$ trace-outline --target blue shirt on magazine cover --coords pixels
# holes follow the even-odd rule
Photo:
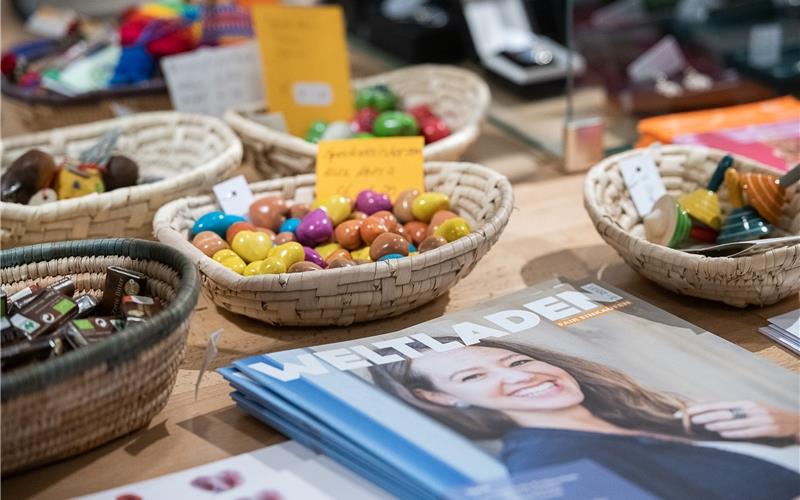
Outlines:
[[[800,494],[800,473],[748,455],[651,437],[616,435],[574,430],[521,427],[510,431],[503,438],[502,459],[512,476],[547,466],[583,459],[589,459],[647,491],[662,498],[689,499],[764,499],[775,500],[795,498]]]

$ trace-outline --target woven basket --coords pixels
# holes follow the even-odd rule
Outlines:
[[[439,65],[419,65],[405,68],[354,81],[355,90],[381,84],[388,85],[402,100],[407,107],[423,104],[429,105],[453,130],[452,135],[424,147],[424,156],[427,161],[454,161],[459,159],[464,152],[477,138],[480,132],[480,126],[490,101],[490,92],[485,82],[471,72],[455,67]],[[265,103],[256,103],[227,111],[224,119],[241,137],[245,147],[245,157],[250,161],[266,176],[272,178],[308,173],[312,173],[318,146],[301,138],[273,129],[248,118],[249,114],[265,111]]]
[[[148,293],[169,305],[148,322],[129,327],[105,340],[65,354],[57,358],[4,373],[2,379],[2,474],[73,455],[93,448],[144,426],[163,408],[172,389],[182,357],[190,318],[199,294],[199,280],[193,264],[180,252],[155,242],[127,239],[108,239],[35,245],[0,252],[0,278],[7,293],[12,293],[35,282],[47,284],[67,275],[75,277],[77,293],[87,292],[101,296],[107,266],[116,265],[140,271],[148,276]]]
[[[241,143],[229,127],[215,118],[171,112],[154,112],[11,138],[2,142],[2,171],[6,169],[11,162],[30,148],[38,148],[55,155],[77,155],[113,127],[120,127],[122,131],[116,150],[136,160],[140,167],[140,176],[163,177],[159,181],[37,206],[1,202],[0,242],[4,248],[42,242],[103,237],[151,237],[152,219],[157,209],[167,201],[207,190],[239,165],[242,154]]]
[[[800,245],[787,246],[756,255],[736,258],[720,257],[713,258],[690,254],[646,241],[643,226],[623,181],[618,165],[621,160],[644,150],[633,150],[607,158],[590,170],[585,181],[584,204],[599,233],[620,255],[628,264],[645,277],[677,293],[723,302],[737,307],[771,304],[800,291]],[[702,147],[673,145],[649,149],[659,169],[667,191],[674,196],[704,187],[725,152]],[[793,187],[789,190],[780,223],[776,229],[778,234],[800,234],[800,191]],[[756,171],[775,174],[779,172],[747,159],[737,157],[733,167],[741,172]],[[727,191],[723,185],[719,192],[723,214],[730,212]]]
[[[154,222],[156,238],[184,253],[199,266],[206,295],[221,308],[277,325],[343,325],[397,315],[422,305],[444,293],[460,279],[469,274],[478,261],[496,241],[507,223],[513,204],[512,188],[507,179],[494,171],[475,164],[434,162],[426,165],[426,189],[444,192],[450,196],[452,209],[468,220],[474,230],[470,235],[431,251],[411,257],[331,270],[303,273],[243,277],[214,262],[191,244],[187,236],[195,220],[206,212],[219,209],[210,195],[173,201],[158,211]],[[256,195],[281,194],[288,199],[293,199],[297,190],[313,190],[314,175],[258,182],[250,186]]]

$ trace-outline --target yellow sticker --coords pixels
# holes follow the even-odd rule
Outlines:
[[[423,155],[424,141],[423,137],[397,137],[322,141],[319,145],[316,164],[316,195],[319,200],[334,195],[342,195],[354,198],[361,190],[370,189],[382,193],[389,194],[392,200],[402,191],[413,188],[424,191]]]
[[[341,7],[337,5],[306,7],[254,4],[252,12],[253,22],[261,53],[269,111],[283,112],[289,130],[293,135],[304,136],[312,122],[319,120],[328,122],[338,120],[351,120],[353,113],[353,104],[343,16]]]

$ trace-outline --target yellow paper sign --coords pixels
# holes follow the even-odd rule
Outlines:
[[[290,133],[303,137],[313,121],[349,120],[353,114],[353,105],[343,16],[341,7],[337,5],[306,7],[255,4],[252,11],[253,22],[261,53],[268,106],[270,111],[278,111],[284,114]]]
[[[386,138],[354,139],[323,141],[319,144],[316,166],[316,197],[320,199],[339,194],[354,198],[360,191],[368,189],[387,194],[393,199],[402,191],[413,188],[424,191],[423,155],[424,139],[420,137],[392,137]]]

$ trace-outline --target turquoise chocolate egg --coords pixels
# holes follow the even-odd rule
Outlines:
[[[281,224],[278,233],[288,232],[295,233],[301,221],[301,218],[288,218]]]
[[[376,119],[373,126],[373,132],[376,137],[405,136],[413,136],[419,134],[419,128],[415,119],[407,113],[399,111],[387,111],[380,114]]]
[[[391,253],[393,254],[388,254],[383,256],[378,259],[378,261],[384,261],[388,260],[399,259],[404,257],[404,255],[397,253]]]
[[[242,222],[246,220],[243,217],[234,215],[226,214],[220,211],[214,211],[205,214],[196,221],[192,228],[192,236],[204,231],[212,231],[218,234],[221,238],[225,239],[227,228],[236,222]]]

